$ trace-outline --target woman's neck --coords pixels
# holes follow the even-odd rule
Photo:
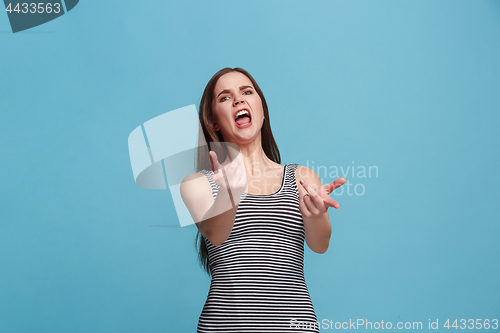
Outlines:
[[[280,165],[268,158],[263,149],[260,143],[255,142],[251,144],[247,145],[236,146],[240,149],[229,149],[231,155],[221,164],[225,165],[234,159],[239,154],[241,154],[245,167],[247,174],[251,175],[258,174],[270,169],[274,169],[280,166]],[[233,145],[229,145],[230,147]]]

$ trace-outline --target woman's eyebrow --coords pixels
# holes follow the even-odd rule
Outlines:
[[[253,90],[253,87],[249,85],[243,85],[245,86],[240,86],[239,89],[240,91],[248,88],[252,88]],[[222,90],[219,94],[218,94],[216,98],[220,95],[224,93],[227,93],[231,90],[227,89]]]

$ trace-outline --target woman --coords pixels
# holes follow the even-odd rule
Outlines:
[[[181,184],[181,195],[198,228],[197,236],[200,240],[200,260],[212,277],[210,289],[198,323],[198,332],[319,332],[319,326],[304,278],[303,267],[304,239],[312,251],[323,254],[327,250],[331,233],[331,226],[327,210],[330,206],[339,209],[339,204],[328,195],[346,181],[342,177],[329,184],[322,186],[320,179],[312,169],[294,164],[281,165],[279,151],[271,132],[268,109],[262,92],[250,74],[241,68],[225,68],[216,73],[206,86],[200,104],[199,115],[204,137],[212,150],[205,146],[198,151],[198,173],[187,176]],[[213,143],[228,143],[216,147]]]

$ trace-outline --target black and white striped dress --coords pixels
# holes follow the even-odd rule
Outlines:
[[[299,197],[295,177],[296,164],[285,164],[280,190],[270,195],[256,195],[243,193],[237,211],[233,228],[227,240],[216,248],[204,237],[212,273],[212,279],[207,299],[200,316],[197,329],[197,333],[214,332],[262,332],[319,332],[316,316],[304,278],[303,265],[305,233],[301,214],[299,210]],[[211,184],[214,198],[218,191],[218,185],[212,180],[213,172],[202,170]]]

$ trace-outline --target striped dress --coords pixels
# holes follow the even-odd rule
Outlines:
[[[262,333],[267,332],[319,332],[319,326],[305,281],[303,269],[304,244],[305,234],[302,217],[298,207],[299,201],[298,190],[295,179],[296,164],[286,164],[284,169],[281,185],[277,192],[267,195],[256,195],[243,193],[237,211],[233,228],[227,240],[218,247],[213,246],[207,238],[203,237],[207,248],[212,277],[207,299],[200,316],[197,329],[197,333],[214,332]],[[212,180],[213,172],[202,170],[210,182],[215,200],[219,186]]]

